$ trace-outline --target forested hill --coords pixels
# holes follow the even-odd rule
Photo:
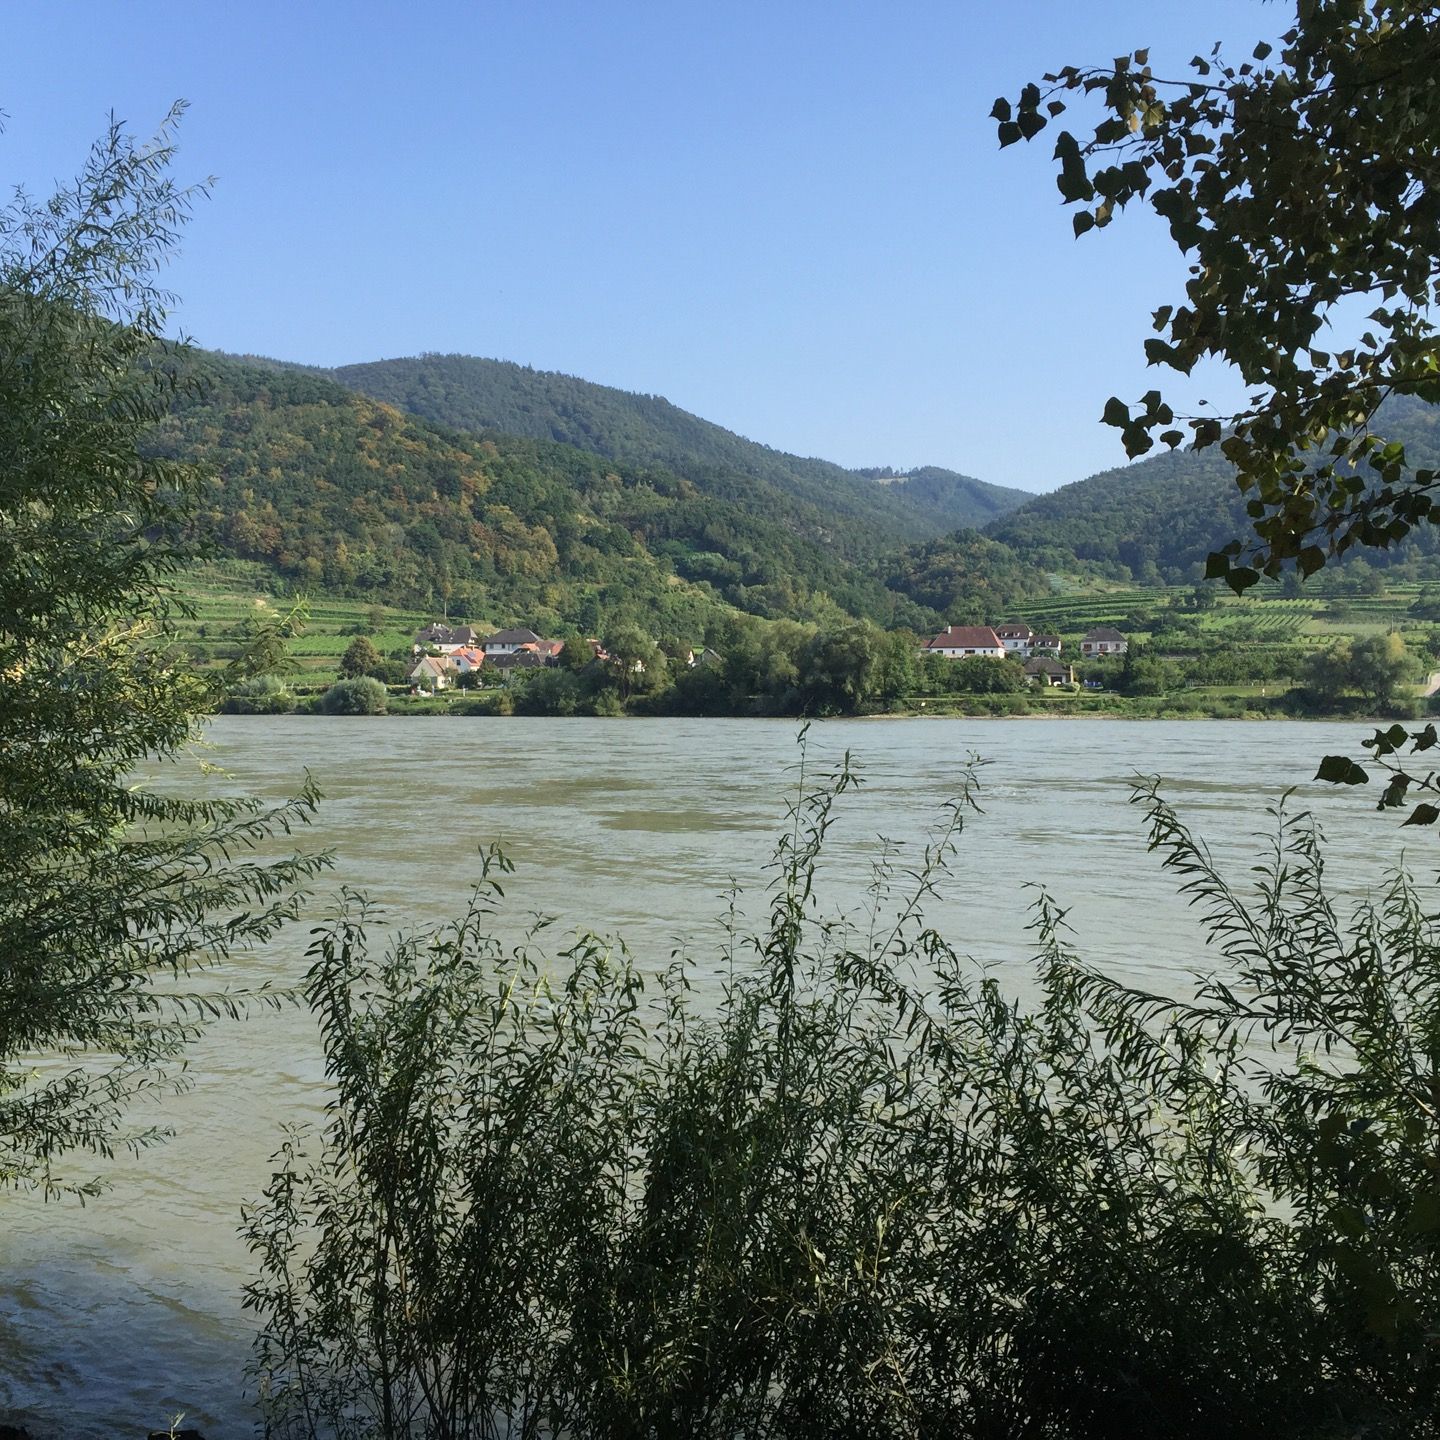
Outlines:
[[[945,470],[921,471],[887,485],[827,461],[794,456],[744,438],[653,395],[637,394],[508,362],[457,355],[428,355],[345,366],[326,372],[350,388],[437,423],[468,432],[493,431],[568,444],[631,465],[656,465],[697,480],[728,472],[764,482],[843,521],[863,523],[883,543],[922,539],[961,528],[981,526],[1030,498],[1027,492],[996,486]]]
[[[1075,569],[1077,562],[1117,578],[1146,583],[1183,583],[1200,578],[1207,553],[1249,531],[1244,499],[1235,484],[1233,469],[1215,448],[1200,453],[1174,452],[1092,476],[1035,498],[986,527],[986,535],[1010,547],[1024,561],[1047,570]],[[1406,444],[1409,462],[1419,466],[1440,466],[1440,411],[1404,396],[1388,402],[1376,424],[1377,433]],[[1391,552],[1367,551],[1364,557],[1373,564],[1404,563],[1435,555],[1439,546],[1431,528]]]
[[[650,630],[696,637],[726,605],[769,617],[828,619],[841,613],[926,629],[939,617],[883,584],[879,542],[861,520],[843,520],[765,480],[727,469],[681,476],[660,466],[617,463],[578,448],[489,432],[477,435],[439,427],[353,392],[303,367],[258,366],[203,352],[192,359],[200,393],[184,393],[151,441],[159,452],[200,463],[210,475],[200,520],[223,554],[260,562],[293,587],[434,608],[481,621],[589,625],[627,615]],[[1022,580],[1008,552],[985,541],[970,558],[969,582],[984,586],[992,565],[1007,596]]]

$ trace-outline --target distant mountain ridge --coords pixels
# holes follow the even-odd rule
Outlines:
[[[652,608],[720,602],[773,618],[815,618],[831,606],[887,624],[994,618],[1029,594],[1049,592],[1052,576],[1079,573],[1144,584],[1195,582],[1209,551],[1247,532],[1246,504],[1220,451],[1170,453],[1106,471],[1042,496],[1004,489],[941,467],[856,470],[771,449],[682,410],[667,401],[500,361],[434,355],[327,369],[253,357],[206,356],[215,391],[208,405],[179,409],[169,439],[176,453],[204,458],[222,477],[211,519],[227,550],[268,563],[297,582],[418,600],[438,584],[462,589],[511,614],[539,604],[567,614],[586,594],[611,607],[622,594],[621,571]],[[1383,414],[1383,432],[1406,443],[1413,464],[1440,465],[1440,410],[1399,400]],[[1377,565],[1418,563],[1439,572],[1440,532],[1423,531],[1390,554],[1365,552]]]

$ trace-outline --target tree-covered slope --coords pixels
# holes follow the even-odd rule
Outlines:
[[[1200,577],[1207,553],[1249,531],[1244,498],[1236,487],[1233,469],[1216,448],[1197,453],[1177,451],[1101,473],[1036,498],[989,525],[985,533],[1013,549],[1022,559],[1047,570],[1074,568],[1076,560],[1115,577],[1143,582],[1183,583]],[[1375,428],[1387,438],[1405,442],[1410,461],[1419,466],[1440,466],[1440,410],[1402,396],[1384,406]],[[1393,552],[1366,551],[1366,558],[1377,565],[1435,555],[1440,546],[1431,530],[1422,530]]]
[[[447,609],[486,621],[514,617],[594,625],[621,612],[667,630],[699,635],[709,614],[730,605],[767,617],[820,618],[843,612],[889,624],[929,625],[935,617],[883,585],[876,560],[827,541],[823,514],[767,481],[728,470],[682,476],[660,467],[615,463],[578,448],[489,432],[477,435],[438,427],[300,368],[259,366],[203,353],[193,360],[198,393],[183,393],[151,441],[157,452],[200,463],[211,476],[200,520],[223,554],[261,562],[297,588]],[[856,550],[870,548],[852,531]]]
[[[1031,492],[996,485],[941,467],[927,466],[900,473],[889,469],[862,469],[856,473],[886,483],[896,496],[943,527],[943,534],[958,529],[979,528],[1013,511],[1035,497]]]
[[[1026,492],[997,487],[950,471],[924,470],[886,484],[826,461],[790,455],[746,439],[655,396],[627,392],[558,373],[538,371],[509,362],[458,355],[429,355],[344,366],[329,372],[344,385],[439,424],[470,432],[493,431],[568,444],[623,463],[661,466],[705,484],[724,472],[763,481],[820,511],[837,533],[860,526],[879,544],[924,538],[966,526],[980,526],[1027,500]]]

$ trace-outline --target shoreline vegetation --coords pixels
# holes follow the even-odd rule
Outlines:
[[[1257,886],[1238,892],[1151,781],[1134,785],[1131,803],[1219,958],[1190,998],[1135,991],[1087,962],[1058,905],[1041,887],[1032,900],[1036,1000],[1022,1001],[925,923],[925,902],[960,864],[978,805],[973,771],[942,813],[923,856],[880,852],[859,913],[830,915],[816,900],[830,824],[860,778],[849,762],[815,776],[801,747],[796,800],[767,872],[766,913],[751,930],[733,917],[716,955],[729,976],[718,1014],[699,1015],[690,993],[698,956],[680,949],[662,976],[644,975],[623,943],[585,934],[554,956],[543,948],[544,920],[513,945],[496,937],[512,866],[491,849],[465,915],[376,947],[359,899],[314,933],[304,987],[322,1036],[331,1095],[323,1123],[283,1138],[270,1184],[243,1216],[258,1274],[244,1292],[258,1329],[250,1370],[271,1440],[335,1440],[362,1414],[377,1435],[1000,1436],[1420,1436],[1436,1395],[1434,1114],[1415,1111],[1436,1015],[1436,926],[1405,876],[1343,913],[1324,890],[1321,841],[1310,818],[1277,807]]]
[[[1233,708],[1222,704],[1182,706],[1174,703],[1155,703],[1118,697],[1077,697],[1079,704],[1047,702],[1004,708],[971,703],[981,697],[966,697],[955,704],[931,703],[887,709],[873,709],[813,717],[817,719],[886,720],[935,718],[1058,721],[1062,720],[1267,721],[1334,723],[1338,718],[1361,722],[1415,717],[1413,710],[1341,715],[1285,708],[1279,702],[1272,708]],[[623,710],[615,713],[583,712],[537,712],[503,708],[464,696],[418,697],[407,695],[389,697],[386,708],[371,717],[389,719],[449,718],[645,719],[656,720],[686,718],[793,720],[806,717],[741,713],[698,717],[675,712]],[[215,714],[253,718],[330,718],[318,705],[297,705],[294,709],[279,711],[224,709]],[[1109,698],[1115,703],[1083,703],[1103,698]]]
[[[596,714],[769,716],[896,715],[1286,719],[1414,719],[1427,717],[1440,660],[1440,588],[1368,575],[1314,578],[1301,596],[1274,585],[1242,598],[1218,594],[1212,586],[1079,589],[1016,607],[1019,619],[1056,637],[1067,684],[1031,683],[1017,660],[959,659],[923,653],[930,635],[843,617],[805,623],[732,611],[677,633],[601,611],[585,617],[585,628],[550,610],[471,616],[469,629],[484,636],[511,624],[570,648],[533,667],[452,673],[436,694],[415,683],[416,637],[436,621],[436,613],[332,596],[281,595],[255,570],[211,565],[194,573],[190,615],[175,619],[169,641],[178,657],[203,675],[218,671],[252,646],[256,632],[281,627],[299,610],[267,674],[250,678],[222,704],[227,712],[390,713],[408,715]],[[1116,629],[1129,644],[1126,655],[1082,657],[1080,638],[1097,627]],[[364,696],[355,687],[364,680],[377,682]]]

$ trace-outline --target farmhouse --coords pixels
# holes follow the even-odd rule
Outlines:
[[[1042,657],[1035,657],[1026,661],[1024,668],[1027,679],[1032,683],[1048,686],[1057,686],[1069,683],[1073,684],[1075,679],[1073,669],[1064,665],[1053,659]]]
[[[1004,644],[993,628],[986,626],[956,626],[952,625],[932,638],[921,650],[920,655],[937,654],[949,658],[981,657],[1003,659],[1007,652]]]
[[[1085,656],[1122,655],[1128,651],[1128,639],[1114,627],[1102,626],[1092,629],[1083,636],[1081,642],[1081,653]]]

